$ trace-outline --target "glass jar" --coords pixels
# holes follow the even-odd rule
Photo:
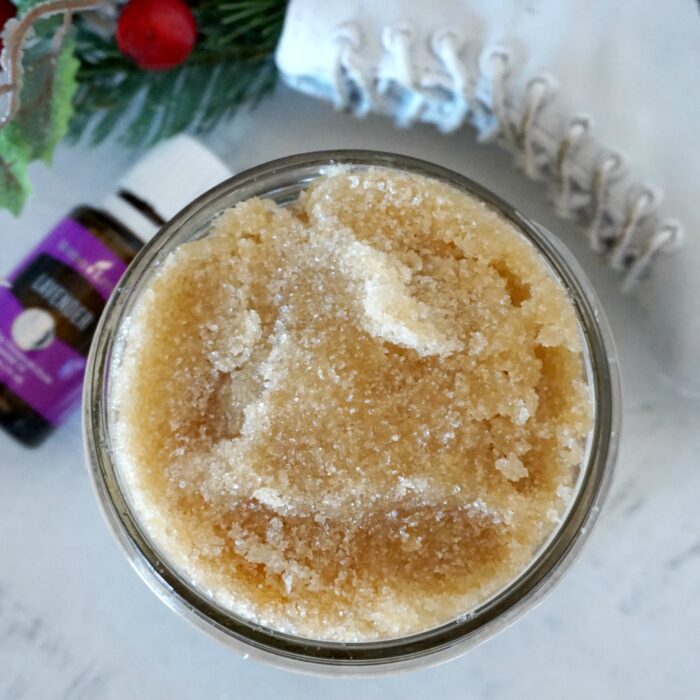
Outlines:
[[[333,151],[298,155],[267,163],[239,174],[206,193],[176,215],[140,253],[112,295],[95,336],[88,363],[84,393],[84,432],[91,477],[106,519],[134,568],[160,599],[191,622],[243,653],[283,667],[332,675],[371,674],[393,672],[443,661],[459,654],[507,626],[542,599],[564,573],[579,552],[594,523],[610,484],[619,439],[620,399],[616,361],[608,325],[590,285],[574,258],[554,236],[466,177],[424,161],[391,154],[368,151]],[[120,361],[120,332],[128,321],[132,309],[165,258],[182,243],[207,235],[212,219],[223,210],[251,197],[268,197],[283,205],[296,201],[300,192],[329,166],[339,164],[358,169],[373,165],[398,168],[441,180],[483,199],[514,223],[541,254],[550,271],[564,285],[574,303],[579,320],[585,365],[593,404],[593,424],[571,503],[554,532],[540,547],[525,570],[505,588],[463,616],[428,631],[401,638],[361,643],[341,643],[306,639],[265,628],[227,610],[189,582],[151,543],[131,506],[112,451],[114,418],[110,400],[110,388],[117,379]]]

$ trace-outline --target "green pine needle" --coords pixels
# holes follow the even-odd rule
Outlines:
[[[253,106],[275,87],[276,77],[273,53],[280,35],[287,0],[230,0],[222,4],[216,0],[201,0],[193,9],[199,33],[196,47],[186,63],[169,71],[144,71],[133,61],[120,53],[112,37],[105,38],[96,33],[86,21],[78,19],[76,23],[76,55],[81,61],[77,76],[78,90],[74,101],[75,113],[70,126],[71,138],[97,144],[116,132],[127,146],[146,146],[185,130],[201,133],[210,130],[245,105]]]

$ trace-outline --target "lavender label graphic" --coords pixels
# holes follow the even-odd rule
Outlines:
[[[79,401],[89,344],[105,302],[126,268],[126,264],[79,223],[71,219],[64,219],[52,232],[9,276],[10,287],[0,289],[0,382],[23,400],[45,419],[54,425],[60,423]]]

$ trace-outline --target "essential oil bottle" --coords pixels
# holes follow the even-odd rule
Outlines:
[[[98,208],[80,206],[69,213],[5,279],[0,291],[0,426],[27,446],[39,445],[80,402],[83,376],[91,340],[101,313],[111,292],[138,251],[159,229],[163,223],[192,200],[230,175],[229,169],[201,143],[188,136],[179,136],[157,146],[135,165],[119,183],[115,192]]]

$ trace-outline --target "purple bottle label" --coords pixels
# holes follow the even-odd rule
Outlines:
[[[10,288],[0,288],[0,382],[53,425],[58,425],[80,401],[83,377],[90,340],[105,302],[128,266],[80,223],[72,219],[64,219],[20,264],[9,276]]]

